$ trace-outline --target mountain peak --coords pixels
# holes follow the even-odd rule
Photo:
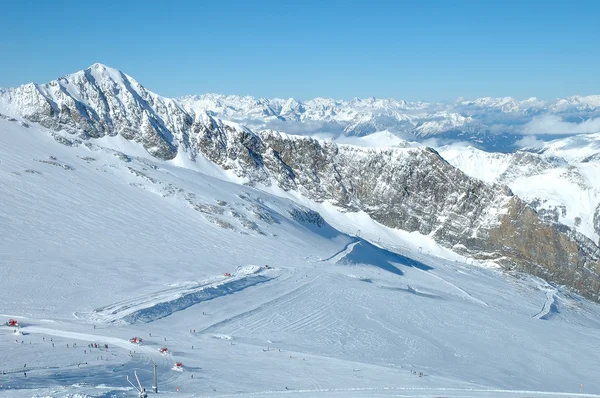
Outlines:
[[[118,74],[122,74],[123,72],[118,69],[109,66],[101,63],[95,63],[84,70],[86,71],[96,71],[101,73]]]
[[[114,69],[102,63],[100,63],[96,62],[86,69],[106,69],[106,68],[110,69]]]
[[[97,81],[111,80],[119,84],[125,84],[125,81],[135,82],[136,84],[140,84],[130,76],[125,74],[121,70],[107,66],[107,65],[99,63],[95,63],[83,71],[78,72],[72,75],[83,74],[87,80],[90,80],[90,76]]]

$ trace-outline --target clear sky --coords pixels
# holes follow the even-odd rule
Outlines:
[[[269,97],[293,97],[304,99],[320,96],[345,99],[370,96],[412,100],[452,100],[458,97],[511,96],[522,99],[532,96],[548,99],[577,94],[600,94],[600,1],[505,0],[391,1],[284,0],[272,1],[245,0],[179,1],[154,0],[52,1],[4,0],[0,12],[0,87],[12,87],[32,81],[45,82],[100,62],[119,69],[133,76],[148,88],[166,97],[211,92]]]

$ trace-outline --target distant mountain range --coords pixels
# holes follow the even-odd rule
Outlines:
[[[186,109],[193,112],[201,110],[212,116],[238,122],[256,129],[274,129],[296,134],[323,134],[353,136],[364,136],[380,131],[388,131],[404,139],[419,141],[434,138],[440,142],[467,141],[483,149],[507,152],[515,150],[524,135],[534,135],[547,138],[580,133],[600,132],[600,120],[593,120],[600,116],[600,95],[590,96],[575,96],[553,101],[544,101],[533,98],[521,101],[509,97],[501,98],[481,98],[471,101],[461,100],[451,103],[408,102],[399,100],[369,98],[346,101],[323,98],[301,101],[294,99],[270,99],[231,95],[206,94],[183,97],[176,100]]]

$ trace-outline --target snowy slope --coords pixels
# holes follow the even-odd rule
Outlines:
[[[471,146],[453,145],[440,148],[440,153],[444,159],[470,176],[477,178],[489,183],[498,182],[499,178],[506,170],[510,163],[511,155],[502,153],[486,152]]]
[[[389,131],[381,131],[364,136],[356,137],[339,136],[334,141],[340,144],[344,144],[355,145],[365,147],[376,148],[395,147],[393,146],[402,147],[406,147],[411,146],[411,143],[401,139]]]
[[[158,364],[160,391],[187,396],[239,396],[368,397],[375,396],[468,397],[577,396],[583,383],[584,397],[600,393],[600,373],[595,365],[600,347],[600,307],[529,276],[509,275],[472,264],[422,236],[395,231],[374,222],[362,213],[344,213],[326,203],[317,204],[300,197],[287,199],[235,183],[236,177],[211,167],[208,161],[195,163],[195,169],[179,167],[184,160],[161,161],[150,157],[140,144],[104,138],[69,146],[46,130],[1,119],[0,128],[0,295],[2,318],[16,317],[23,326],[17,336],[9,327],[0,327],[0,348],[3,354],[0,396],[134,396],[124,377],[137,370],[145,387],[151,386],[151,360]],[[127,341],[135,335],[145,339],[139,347]],[[177,360],[184,363],[184,372],[170,370]],[[166,355],[158,352],[163,346],[170,350]],[[102,348],[87,347],[98,342]]]
[[[558,156],[573,162],[588,162],[594,160],[598,160],[600,157],[600,134],[587,134],[583,135],[578,135],[566,138],[550,141],[537,150],[544,154]]]

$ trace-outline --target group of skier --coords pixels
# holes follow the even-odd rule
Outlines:
[[[96,348],[100,349],[104,348],[104,349],[108,350],[109,347],[108,344],[104,344],[103,346],[100,344],[94,343],[90,343],[89,345],[88,343],[88,348]]]

